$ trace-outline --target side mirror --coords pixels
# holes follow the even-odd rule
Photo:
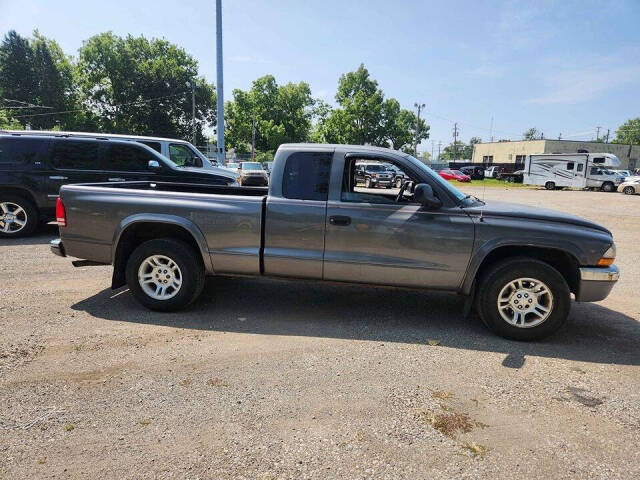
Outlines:
[[[148,165],[149,170],[156,171],[160,171],[161,169],[160,163],[156,160],[149,160]]]
[[[424,183],[420,183],[415,186],[413,200],[430,209],[437,209],[441,207],[442,203],[440,199],[436,197],[431,186]]]

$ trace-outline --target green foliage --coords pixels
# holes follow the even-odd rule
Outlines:
[[[339,107],[329,113],[325,110],[318,121],[317,137],[329,143],[358,144],[369,144],[413,152],[413,144],[429,137],[429,126],[412,112],[401,108],[399,102],[392,98],[385,100],[384,95],[376,80],[370,78],[368,70],[361,64],[356,71],[343,74],[339,79],[337,92],[335,97]]]
[[[20,122],[12,117],[5,111],[0,109],[0,129],[19,130],[23,129],[23,128]]]
[[[65,56],[58,44],[54,41],[46,38],[35,31],[33,39],[23,38],[14,31],[9,31],[0,46],[0,96],[6,99],[22,102],[21,106],[27,104],[50,107],[46,110],[34,108],[15,110],[21,112],[15,115],[24,126],[29,122],[34,129],[50,129],[59,122],[74,125],[74,116],[65,116],[41,115],[42,113],[63,111],[73,109],[77,106],[73,80],[73,66],[69,57]],[[17,105],[16,101],[11,105]]]
[[[523,135],[523,139],[526,140],[537,140],[544,139],[544,135],[540,132],[534,127],[532,127],[524,132]]]
[[[213,86],[197,76],[197,62],[182,49],[164,40],[129,36],[123,38],[107,32],[95,36],[86,41],[80,50],[77,68],[77,78],[85,105],[101,131],[183,138],[191,138],[193,133],[191,109],[191,82],[195,82],[196,112],[196,128],[197,142],[204,139],[202,131],[205,124],[215,122],[215,95]]]
[[[616,130],[616,136],[612,143],[618,143],[640,145],[640,117],[637,118],[634,118],[627,121],[621,126]]]
[[[309,141],[311,133],[314,102],[309,85],[304,82],[278,85],[273,75],[266,75],[254,81],[250,90],[246,91],[238,89],[233,90],[233,100],[228,102],[225,107],[226,139],[227,144],[239,153],[249,152],[252,138],[252,124],[255,119],[255,145],[257,150],[274,151],[282,143]]]

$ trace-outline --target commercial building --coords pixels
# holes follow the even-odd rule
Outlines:
[[[617,156],[621,162],[620,169],[633,169],[640,168],[640,145],[634,145],[593,142],[544,139],[542,140],[520,141],[505,141],[474,144],[472,162],[486,165],[499,164],[514,164],[514,169],[524,168],[525,155],[547,153],[611,153]]]

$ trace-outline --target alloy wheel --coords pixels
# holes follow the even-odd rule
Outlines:
[[[15,234],[21,231],[25,226],[27,224],[28,218],[27,214],[24,208],[17,204],[12,202],[2,202],[0,205],[0,231],[9,234]]]
[[[179,291],[182,285],[182,274],[180,269],[175,261],[168,257],[163,255],[152,255],[144,260],[141,264],[138,270],[138,282],[143,291],[150,297],[157,300],[167,300],[175,296]]]
[[[539,325],[548,319],[553,310],[553,295],[549,287],[541,281],[533,278],[518,278],[506,284],[501,290],[498,296],[497,303],[498,310],[503,320],[514,327],[523,328],[531,328]]]

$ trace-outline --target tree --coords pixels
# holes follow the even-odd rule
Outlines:
[[[266,75],[254,81],[250,90],[233,89],[233,100],[227,103],[225,108],[226,142],[239,153],[247,152],[251,145],[253,124],[255,120],[255,144],[258,151],[275,151],[281,143],[308,141],[311,137],[312,121],[315,103],[311,95],[311,90],[308,84],[304,82],[278,85],[273,75]]]
[[[470,147],[461,141],[453,142],[444,148],[438,160],[459,160],[467,158],[463,156],[464,152]]]
[[[640,117],[628,120],[616,130],[616,136],[612,143],[619,143],[639,145],[640,143]]]
[[[198,143],[204,140],[203,129],[205,124],[215,124],[215,94],[213,86],[197,75],[198,67],[196,60],[180,48],[164,40],[129,36],[123,38],[108,32],[92,37],[84,43],[79,53],[77,76],[84,104],[97,124],[98,130],[133,134],[162,136],[189,139],[193,136],[191,97],[191,87],[195,88],[196,112],[196,135]]]
[[[51,113],[72,110],[77,107],[73,78],[73,66],[69,57],[65,56],[58,44],[54,41],[46,38],[35,31],[33,40],[24,38],[11,30],[5,37],[0,48],[0,97],[20,102],[23,107],[32,106],[36,107],[22,108],[16,116],[24,126],[28,122],[36,129],[48,129],[60,123],[66,126],[75,124],[79,117],[65,114],[55,115]],[[37,108],[37,106],[47,107],[47,110]]]
[[[20,130],[23,128],[19,121],[13,118],[6,112],[0,109],[0,129],[16,130]]]
[[[532,127],[524,132],[523,135],[523,139],[526,140],[537,140],[544,139],[544,137],[542,133],[538,131],[535,127]]]
[[[331,143],[356,144],[369,144],[413,152],[413,144],[429,137],[429,126],[412,112],[401,108],[399,102],[392,98],[385,100],[384,94],[375,80],[370,78],[368,70],[361,64],[356,71],[341,75],[335,97],[340,107],[333,110],[320,127],[323,139]]]

